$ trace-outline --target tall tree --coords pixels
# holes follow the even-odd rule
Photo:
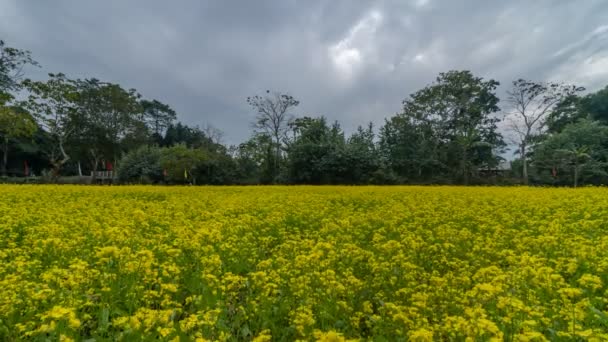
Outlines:
[[[53,176],[56,180],[62,168],[71,158],[66,151],[66,142],[76,130],[76,123],[78,92],[72,81],[63,74],[59,73],[57,74],[49,74],[49,79],[46,81],[37,81],[25,80],[24,84],[30,93],[28,100],[22,105],[29,110],[38,121],[40,125],[48,134],[52,142],[49,146],[45,146],[45,152],[53,168]]]
[[[377,144],[375,142],[375,135],[371,121],[366,128],[359,126],[356,131],[347,139],[346,150],[347,162],[349,169],[348,183],[355,184],[367,184],[378,181],[376,176],[380,166],[380,161]]]
[[[152,133],[153,140],[158,143],[162,140],[163,135],[168,127],[176,120],[177,116],[176,112],[168,105],[156,100],[141,100],[140,103],[143,110],[143,115],[144,121]]]
[[[299,105],[299,101],[290,95],[277,92],[271,93],[268,89],[265,95],[248,97],[247,100],[248,104],[253,107],[256,112],[256,118],[253,125],[258,133],[263,133],[269,136],[273,139],[274,147],[274,164],[273,177],[276,180],[280,170],[281,150],[282,152],[283,142],[289,129],[288,124],[290,117],[290,111]]]
[[[381,145],[404,176],[421,176],[431,169],[447,172],[450,179],[457,179],[467,184],[478,168],[498,163],[494,150],[503,144],[501,136],[498,132],[496,124],[498,120],[494,113],[498,111],[498,99],[495,94],[495,90],[499,83],[493,80],[485,80],[475,76],[469,71],[450,71],[445,73],[440,73],[435,82],[411,95],[409,99],[403,100],[404,108],[402,113],[388,121],[381,131]],[[417,172],[403,169],[411,167],[416,168]]]
[[[289,181],[296,183],[323,184],[330,183],[334,183],[339,176],[340,172],[339,168],[344,165],[341,156],[338,152],[338,149],[343,150],[345,142],[343,133],[338,124],[330,126],[324,117],[313,118],[309,117],[303,117],[293,121],[290,125],[294,134],[294,138],[287,148],[288,156]]]
[[[527,185],[529,181],[528,168],[528,155],[529,149],[535,138],[544,132],[546,122],[547,118],[557,105],[564,100],[584,90],[584,88],[571,85],[549,82],[534,82],[522,79],[519,79],[513,82],[512,87],[508,92],[507,102],[510,106],[511,111],[507,117],[511,131],[516,135],[513,140],[518,146],[518,152],[522,161],[522,182]]]
[[[142,110],[139,100],[140,95],[133,89],[126,90],[119,85],[100,81],[96,79],[86,79],[73,82],[78,92],[77,103],[78,133],[77,137],[79,145],[87,148],[92,164],[92,168],[95,172],[102,159],[117,161],[124,150],[135,146],[127,146],[123,143],[126,138],[142,134],[146,137],[139,139],[129,139],[130,144],[136,140],[146,140],[148,132],[145,126]]]

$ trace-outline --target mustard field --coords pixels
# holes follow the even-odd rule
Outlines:
[[[119,340],[222,341],[363,340],[386,341],[608,341],[608,188],[565,189],[428,187],[172,187],[0,186],[0,341],[110,341]]]

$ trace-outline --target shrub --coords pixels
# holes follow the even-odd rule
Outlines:
[[[118,181],[122,183],[156,183],[163,180],[163,174],[160,161],[161,159],[161,150],[157,147],[152,147],[144,146],[127,153],[120,161],[117,170]]]

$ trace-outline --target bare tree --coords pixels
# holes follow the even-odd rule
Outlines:
[[[213,143],[218,144],[222,144],[224,133],[223,131],[208,123],[207,122],[202,130],[204,133]]]
[[[527,155],[535,137],[543,133],[547,118],[556,105],[566,98],[584,90],[584,88],[565,84],[549,82],[534,82],[521,79],[514,81],[511,90],[508,91],[507,103],[511,106],[511,112],[507,114],[507,120],[509,127],[514,134],[512,141],[518,145],[518,149],[522,162],[522,177],[523,183],[527,185],[529,180],[528,169],[528,160]]]
[[[257,96],[248,97],[247,101],[257,112],[256,118],[253,126],[258,133],[266,134],[271,137],[274,145],[274,176],[278,176],[279,166],[279,162],[281,155],[282,144],[286,136],[289,129],[288,123],[290,119],[289,111],[293,108],[299,105],[299,101],[290,95],[277,92],[271,92],[267,90],[265,96]]]

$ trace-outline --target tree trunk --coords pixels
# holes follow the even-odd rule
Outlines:
[[[80,160],[77,162],[78,170],[79,177],[82,177],[82,170]]]
[[[95,149],[90,149],[89,153],[90,152],[93,159],[91,164],[92,168],[92,172],[91,183],[94,184],[95,184],[97,176],[97,169],[99,162],[100,156],[96,153]]]
[[[63,146],[63,141],[60,140],[59,145],[59,149],[61,153],[62,157],[61,158],[63,159],[58,160],[54,158],[50,161],[53,166],[53,175],[52,173],[53,181],[56,182],[57,181],[59,177],[60,171],[63,165],[68,162],[70,158],[65,151],[64,147]]]
[[[94,183],[95,183],[97,176],[98,166],[99,162],[99,158],[95,155],[94,154],[92,165],[92,177],[91,182]]]
[[[6,177],[7,175],[7,171],[8,151],[8,137],[5,137],[3,145],[3,152],[2,171],[2,176]]]

